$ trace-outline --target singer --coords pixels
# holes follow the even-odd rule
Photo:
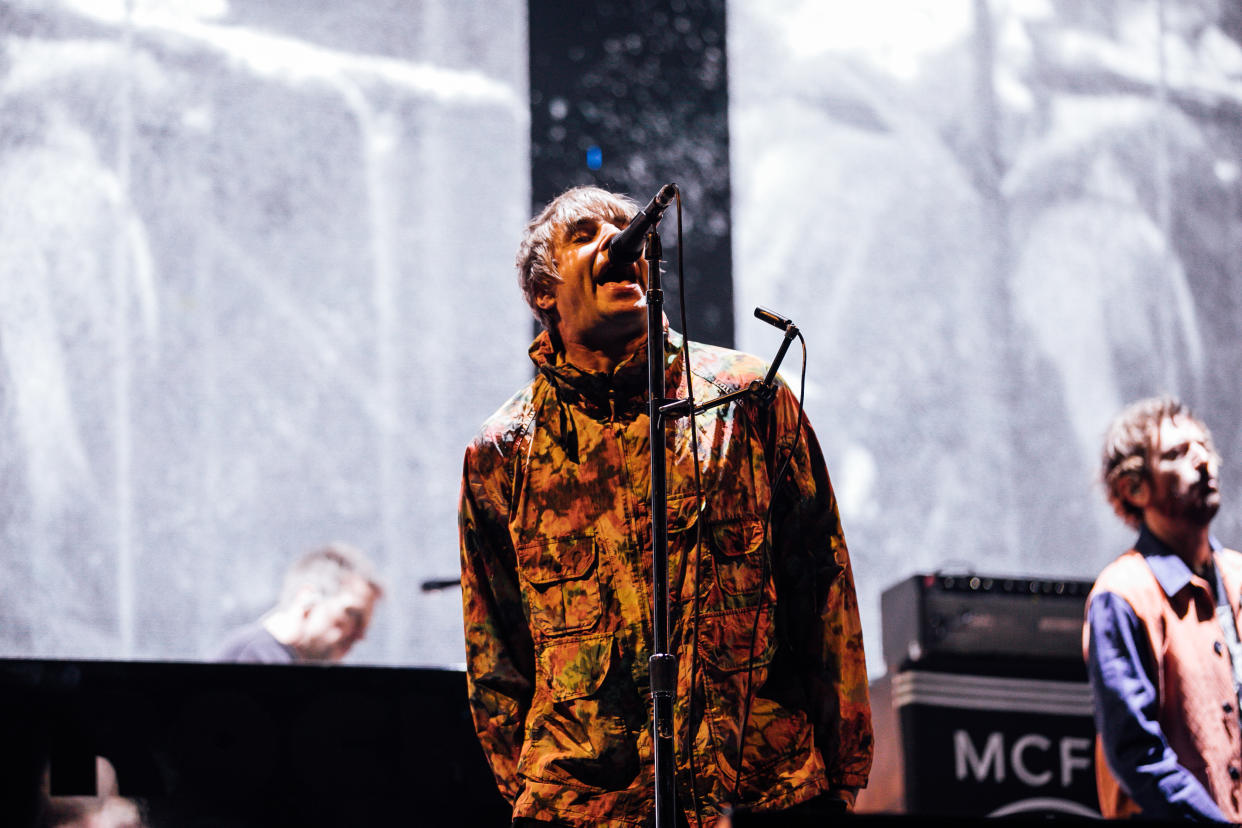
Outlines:
[[[465,455],[459,517],[468,685],[474,724],[499,786],[513,807],[514,826],[646,826],[654,823],[653,764],[648,658],[651,654],[651,546],[646,314],[647,262],[609,245],[632,220],[654,223],[631,199],[590,186],[565,191],[530,222],[517,253],[518,276],[526,301],[545,328],[528,350],[538,374],[484,423]],[[697,828],[713,827],[727,811],[834,814],[850,808],[871,767],[872,737],[862,637],[851,566],[828,473],[818,444],[790,389],[778,380],[774,403],[736,401],[699,414],[693,436],[689,417],[668,424],[670,651],[679,660],[674,715],[678,823]],[[664,324],[667,395],[684,398],[691,382],[696,402],[743,388],[766,375],[761,359],[722,348],[691,342],[687,366],[680,336]]]

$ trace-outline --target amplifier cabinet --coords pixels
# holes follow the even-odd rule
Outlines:
[[[897,712],[901,734],[905,809],[910,814],[973,817],[1017,815],[1099,817],[1094,764],[1094,730],[1090,690],[1085,682],[970,675],[909,670],[892,676],[892,702]]]
[[[890,674],[905,668],[924,668],[940,660],[1005,659],[1040,659],[1082,665],[1081,640],[1086,597],[1092,585],[1090,581],[1026,579],[943,573],[915,575],[883,591],[881,598],[884,661]]]

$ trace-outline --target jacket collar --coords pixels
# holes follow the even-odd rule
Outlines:
[[[1167,596],[1171,598],[1193,580],[1193,573],[1185,561],[1158,538],[1144,524],[1134,548],[1141,553]],[[1219,541],[1213,536],[1209,536],[1209,541],[1213,554],[1221,549]]]
[[[542,331],[530,346],[529,354],[538,371],[551,383],[562,403],[579,405],[593,416],[608,416],[632,411],[637,407],[644,407],[648,395],[647,348],[645,343],[610,372],[595,372],[582,369],[566,361],[563,350],[557,349],[547,331]],[[681,373],[679,354],[682,336],[669,328],[666,322],[664,332],[666,394],[677,388]]]

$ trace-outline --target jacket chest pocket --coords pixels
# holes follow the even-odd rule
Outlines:
[[[546,636],[589,630],[598,622],[601,613],[599,584],[597,542],[592,532],[552,539],[543,539],[517,547],[516,552],[526,595],[531,625]]]
[[[764,526],[762,521],[751,517],[714,523],[710,524],[710,542],[717,586],[726,598],[743,596],[758,593],[763,575]]]

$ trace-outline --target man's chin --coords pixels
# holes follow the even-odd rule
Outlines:
[[[1186,505],[1180,511],[1180,517],[1195,525],[1203,527],[1209,525],[1219,511],[1220,503],[1219,498],[1213,498]]]
[[[613,329],[627,331],[646,330],[647,309],[645,297],[633,304],[625,303],[618,303],[610,307],[601,309],[601,316],[608,322],[608,326]]]

